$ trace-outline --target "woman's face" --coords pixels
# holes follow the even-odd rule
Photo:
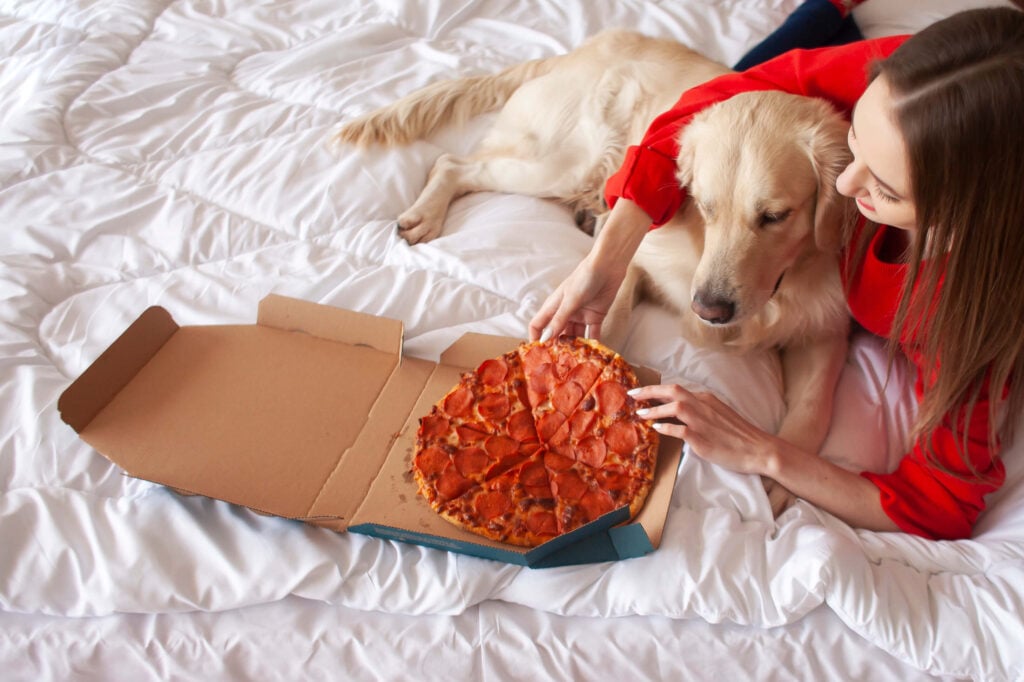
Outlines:
[[[891,93],[883,77],[873,79],[855,107],[848,136],[848,143],[854,158],[837,179],[836,186],[840,193],[854,199],[860,212],[869,219],[877,223],[911,231],[917,228],[916,209],[911,198],[910,174],[904,141],[890,113]]]

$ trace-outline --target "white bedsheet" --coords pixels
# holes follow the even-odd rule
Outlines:
[[[1008,478],[969,542],[931,542],[901,535],[857,532],[802,502],[774,522],[758,481],[684,457],[662,546],[648,557],[611,564],[533,570],[276,519],[129,478],[77,439],[55,411],[58,395],[147,305],[162,304],[183,324],[252,322],[259,298],[275,292],[404,320],[409,354],[431,358],[466,330],[522,336],[533,311],[590,246],[564,209],[540,200],[492,194],[471,195],[454,203],[443,238],[412,248],[395,236],[393,218],[414,199],[436,154],[471,147],[487,120],[399,150],[331,153],[325,143],[336,124],[436,79],[495,70],[525,59],[563,52],[605,27],[626,26],[682,40],[729,64],[797,7],[798,1],[540,2],[535,0],[330,2],[39,0],[0,4],[0,448],[0,661],[43,660],[69,641],[97,641],[109,632],[153,628],[153,640],[169,647],[165,626],[223,637],[223,626],[192,612],[230,612],[251,636],[262,612],[294,627],[300,614],[332,619],[308,604],[333,604],[368,633],[402,624],[426,648],[447,627],[474,633],[462,647],[509,623],[510,642],[553,637],[563,648],[532,670],[567,673],[626,670],[630,649],[582,660],[566,639],[575,627],[591,636],[621,632],[697,643],[762,638],[747,656],[715,658],[717,672],[750,670],[766,648],[762,629],[785,625],[787,652],[832,637],[838,670],[851,661],[875,673],[913,670],[978,679],[1018,679],[1024,676],[1024,464],[1020,444],[1006,452]],[[672,336],[666,314],[645,307],[626,350],[632,360],[658,367],[666,378],[711,388],[766,428],[777,423],[782,409],[778,366],[767,355],[740,359],[692,349]],[[913,408],[903,371],[886,383],[882,348],[866,337],[855,340],[827,453],[855,465],[894,461],[901,453]],[[914,30],[959,8],[992,3],[948,0],[870,1],[856,15],[868,36]],[[781,662],[797,678],[830,670],[829,658],[803,662]],[[410,653],[403,651],[366,668],[390,678]],[[345,654],[352,665],[376,655],[355,636]],[[497,677],[514,663],[496,655],[478,663]],[[68,616],[88,617],[78,640],[62,630]],[[54,636],[27,648],[27,637],[42,628]],[[31,669],[59,679],[60,668],[38,665]],[[873,645],[858,651],[849,632]],[[321,633],[338,624],[316,620]]]

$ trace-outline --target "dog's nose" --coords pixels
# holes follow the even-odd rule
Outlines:
[[[692,311],[705,321],[711,324],[725,324],[731,321],[735,314],[735,304],[732,300],[718,296],[706,296],[698,293],[694,298],[691,304]]]

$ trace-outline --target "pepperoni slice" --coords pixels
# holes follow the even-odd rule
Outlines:
[[[549,535],[553,536],[557,534],[557,521],[555,515],[550,511],[542,510],[531,513],[527,518],[527,526],[530,531],[535,534],[544,536]]]
[[[526,460],[533,450],[524,455],[519,443],[510,438],[502,436],[496,436],[489,439],[485,444],[485,448],[490,456],[493,464],[487,472],[488,478],[494,478]]]
[[[605,439],[608,447],[614,452],[621,455],[629,455],[633,453],[639,442],[639,437],[635,428],[631,422],[615,422],[608,427],[605,433]]]
[[[627,396],[626,389],[621,384],[611,381],[606,381],[597,385],[596,392],[598,402],[601,413],[608,416],[612,416],[617,414],[622,411],[626,404]]]
[[[536,427],[538,435],[542,441],[547,441],[554,435],[565,421],[566,417],[558,412],[550,412],[543,415],[537,420]]]
[[[547,471],[540,462],[531,462],[523,466],[520,472],[519,480],[525,492],[536,500],[548,500],[552,499],[552,494]]]
[[[569,376],[574,368],[578,366],[579,361],[575,354],[571,352],[562,352],[556,356],[554,364],[554,373],[556,377],[560,382],[564,382],[568,381]]]
[[[450,464],[451,460],[448,454],[438,447],[432,446],[419,452],[416,456],[416,466],[426,477],[430,477],[438,475]]]
[[[576,448],[576,456],[577,460],[595,468],[601,467],[605,460],[607,453],[607,447],[604,441],[597,437],[591,436],[580,441]]]
[[[525,458],[532,459],[539,457],[540,446],[539,442],[535,440],[521,443],[519,449],[519,454]]]
[[[504,436],[490,436],[485,442],[484,447],[489,455],[493,458],[499,460],[514,455],[518,455],[520,446],[518,442],[511,438]]]
[[[576,501],[581,499],[588,488],[586,484],[574,470],[557,473],[553,478],[552,485],[553,492],[558,496],[566,500]]]
[[[420,420],[420,434],[423,438],[432,439],[447,433],[450,428],[450,421],[445,417],[435,410]]]
[[[578,384],[586,392],[591,388],[600,375],[602,370],[600,366],[592,362],[585,362],[578,365],[571,370],[567,378],[574,383]]]
[[[444,412],[453,417],[458,417],[466,415],[469,411],[472,405],[473,399],[473,393],[467,386],[460,386],[448,394],[444,400]]]
[[[573,438],[579,439],[590,433],[597,418],[596,412],[591,411],[576,411],[570,419],[570,432]]]
[[[478,405],[478,410],[481,416],[488,420],[497,421],[504,419],[510,413],[510,402],[508,397],[503,394],[489,394],[482,398]]]
[[[512,508],[512,502],[509,496],[505,492],[498,490],[481,493],[475,498],[474,505],[476,510],[485,520],[491,520],[504,514]]]
[[[477,429],[467,426],[456,426],[456,432],[462,444],[472,444],[481,442],[490,436],[489,434],[479,429]]]
[[[520,473],[520,481],[523,485],[536,486],[545,486],[549,485],[547,473],[543,465],[538,462],[531,462],[523,467]]]
[[[584,389],[572,381],[556,386],[551,393],[552,404],[557,411],[565,415],[571,414],[579,404],[583,398],[584,394]]]
[[[572,468],[574,462],[571,458],[552,452],[548,451],[543,454],[544,465],[551,471],[566,471]]]
[[[588,521],[592,521],[613,510],[616,506],[608,493],[602,490],[589,490],[580,498],[580,506],[583,510],[586,516]]]
[[[520,442],[525,442],[537,439],[537,432],[535,428],[533,418],[529,411],[525,410],[521,410],[511,415],[508,424],[508,431],[510,436],[514,439]]]
[[[469,476],[484,472],[491,462],[490,456],[480,448],[476,447],[462,448],[454,454],[453,461],[458,471],[464,476]]]
[[[508,374],[508,365],[504,358],[495,358],[484,361],[477,370],[477,374],[484,385],[492,387],[498,386],[502,384]]]
[[[534,368],[546,363],[551,363],[551,356],[547,348],[541,345],[534,345],[527,350],[523,356],[523,365],[529,368]]]
[[[528,376],[529,388],[535,393],[541,395],[546,395],[554,389],[558,382],[554,366],[550,363],[546,363],[531,371]]]
[[[450,500],[460,496],[469,490],[474,483],[460,474],[453,468],[449,467],[439,478],[436,485],[438,494],[445,500]]]

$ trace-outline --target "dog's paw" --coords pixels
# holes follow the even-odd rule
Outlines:
[[[407,211],[398,217],[396,226],[399,235],[411,245],[428,242],[440,236],[443,228],[443,221],[429,218],[418,212],[412,211]]]
[[[774,517],[777,518],[797,500],[796,496],[780,484],[772,479],[766,477],[762,477],[762,482]]]

